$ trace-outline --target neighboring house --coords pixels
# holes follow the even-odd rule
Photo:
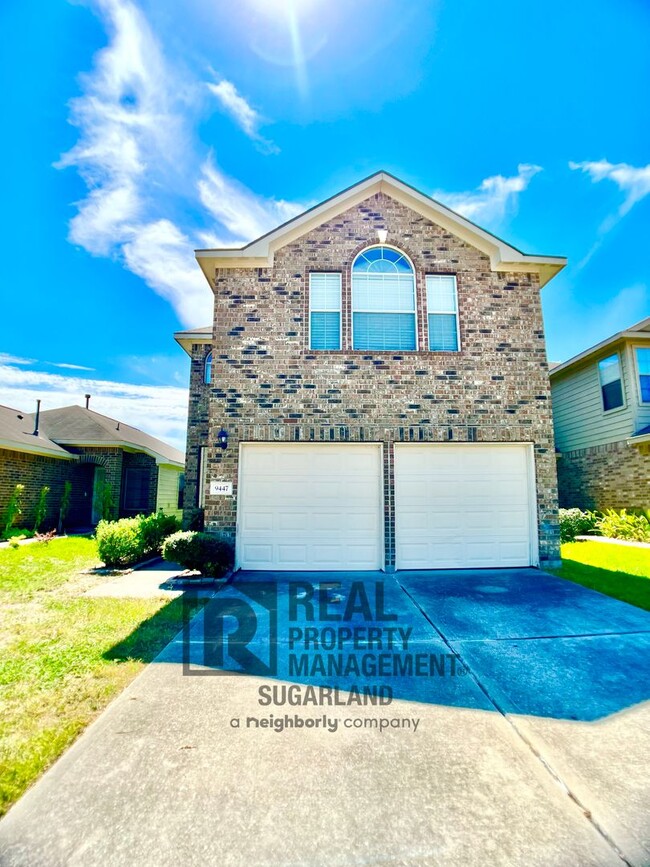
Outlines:
[[[0,514],[17,483],[25,485],[23,517],[18,523],[29,527],[41,487],[47,485],[50,489],[45,527],[56,526],[64,483],[71,482],[71,501],[66,526],[90,526],[98,523],[107,500],[112,503],[115,515],[121,517],[163,509],[167,513],[181,515],[185,455],[165,443],[135,428],[80,406],[70,406],[40,412],[39,416],[0,406]]]
[[[558,468],[559,497],[561,507],[599,508],[650,507],[650,316],[624,331],[618,333],[552,369],[551,378],[556,446],[559,453]]]
[[[550,394],[539,289],[566,264],[563,258],[526,255],[390,175],[380,171],[240,249],[197,251],[197,259],[215,294],[214,325],[174,335],[192,358],[188,431],[186,520],[196,522],[196,508],[203,510],[207,529],[219,528],[236,540],[236,566],[257,570],[360,570],[544,565],[558,559],[557,491]]]

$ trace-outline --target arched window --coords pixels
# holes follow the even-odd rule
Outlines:
[[[357,256],[352,267],[352,306],[353,348],[361,350],[389,350],[404,351],[417,349],[416,330],[415,279],[413,267],[407,257],[398,250],[384,246],[377,246],[365,250]]]
[[[213,353],[211,352],[205,357],[204,366],[204,381],[207,385],[211,382],[212,374],[212,369]]]

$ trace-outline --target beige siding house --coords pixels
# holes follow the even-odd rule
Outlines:
[[[599,508],[646,507],[650,506],[650,316],[550,370],[556,446],[558,453],[558,481],[560,505],[564,507]]]

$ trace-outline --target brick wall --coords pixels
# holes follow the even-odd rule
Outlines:
[[[650,508],[650,453],[643,454],[638,448],[630,447],[623,441],[564,453],[558,460],[558,485],[560,506],[564,508],[578,507],[583,509],[632,508]]]
[[[45,484],[51,488],[46,501],[47,513],[41,529],[48,530],[57,526],[60,504],[65,480],[70,479],[74,468],[74,462],[49,457],[0,449],[0,520],[17,483],[25,485],[25,491],[23,497],[23,514],[16,519],[14,526],[33,529],[36,506],[41,489]]]
[[[210,386],[204,383],[205,358],[213,348],[209,345],[195,343],[192,347],[190,374],[188,415],[189,422],[186,450],[184,509],[184,524],[187,526],[194,523],[199,501],[198,481],[200,448],[208,444],[209,420]],[[215,378],[213,372],[213,383]]]
[[[222,425],[231,437],[228,450],[209,448],[208,477],[234,482],[234,497],[206,497],[206,517],[234,535],[239,441],[377,441],[385,443],[386,478],[390,478],[391,443],[396,441],[533,442],[535,453],[540,556],[544,562],[558,558],[556,473],[547,364],[537,274],[493,273],[485,255],[381,192],[276,252],[273,269],[218,270],[215,276],[215,304],[213,381],[210,387],[201,387],[197,379],[203,346],[193,355],[187,466],[188,489],[196,485],[196,449],[199,443],[212,446]],[[461,353],[421,352],[410,353],[353,351],[311,352],[308,346],[308,275],[311,270],[341,270],[343,274],[343,346],[350,345],[350,265],[358,251],[377,243],[376,230],[385,227],[388,231],[388,242],[410,255],[416,270],[419,346],[427,346],[424,275],[428,273],[454,273],[457,277],[461,342]],[[388,504],[386,565],[394,563],[394,512]],[[210,394],[208,436],[205,429],[205,392]]]

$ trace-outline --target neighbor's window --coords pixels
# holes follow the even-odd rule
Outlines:
[[[316,350],[339,350],[341,346],[341,273],[317,273],[310,273],[309,295],[310,305],[310,348]]]
[[[124,481],[123,506],[125,511],[136,512],[149,509],[150,473],[148,469],[140,468],[129,468],[125,470]]]
[[[623,406],[623,393],[621,377],[620,362],[618,354],[614,354],[606,358],[602,359],[598,362],[598,367],[604,412],[610,410]]]
[[[456,352],[459,348],[458,325],[458,312],[456,278],[452,275],[427,275],[426,279],[429,345],[430,351],[449,351]]]
[[[637,363],[641,401],[644,403],[650,403],[650,348],[644,348],[638,347],[636,350]]]
[[[211,381],[212,375],[212,371],[213,353],[211,352],[205,357],[204,368],[204,382],[208,385]]]
[[[380,246],[364,250],[355,260],[352,267],[352,304],[353,348],[359,350],[384,350],[407,351],[417,349],[416,334],[415,281],[413,268],[409,260],[399,251],[388,247]]]

